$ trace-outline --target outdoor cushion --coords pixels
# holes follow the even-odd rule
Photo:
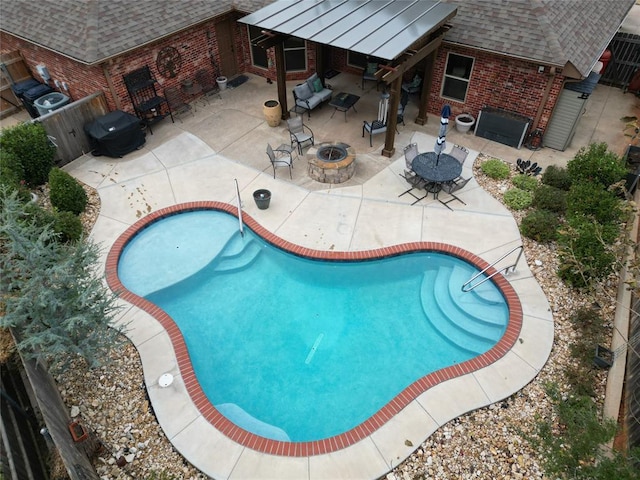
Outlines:
[[[314,93],[315,92],[320,92],[324,88],[320,79],[321,78],[316,78],[313,82]]]
[[[305,108],[312,109],[319,105],[322,101],[321,97],[317,95],[312,95],[312,96],[305,100],[297,99],[299,100],[295,103]]]
[[[318,73],[313,73],[310,77],[306,79],[306,82],[309,86],[312,91],[314,90],[314,82],[320,77],[316,74]]]
[[[297,98],[301,100],[306,100],[312,97],[313,93],[307,82],[305,82],[295,87],[294,90]]]

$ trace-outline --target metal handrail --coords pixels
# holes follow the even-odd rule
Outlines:
[[[240,193],[238,184],[237,179],[234,179],[236,187],[236,195],[238,215],[239,224],[239,228],[241,236],[244,236],[244,231],[242,215],[241,202]]]
[[[523,244],[514,248],[476,274],[463,284],[461,288],[462,292],[469,292],[492,278],[496,275],[503,272],[507,273],[512,273],[516,271],[516,267],[523,253]],[[517,250],[520,250],[514,263],[493,273],[479,282],[474,284],[471,283],[477,278],[483,274],[489,269],[493,267],[498,263]]]

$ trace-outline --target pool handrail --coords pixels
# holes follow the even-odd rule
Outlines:
[[[239,229],[241,236],[244,236],[244,232],[243,221],[242,216],[241,201],[240,193],[238,184],[237,179],[234,179],[235,184],[236,188],[236,196],[237,206],[239,225]]]
[[[523,253],[523,245],[521,244],[511,250],[476,274],[463,284],[461,288],[462,292],[469,292],[492,278],[496,275],[503,272],[507,273],[513,273],[516,271],[516,267]],[[472,284],[474,280],[501,261],[517,250],[520,250],[514,263],[496,271],[487,277],[476,283]]]

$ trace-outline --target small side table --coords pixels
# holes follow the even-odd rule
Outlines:
[[[182,85],[182,90],[184,94],[188,96],[189,100],[189,103],[199,101],[203,97],[198,97],[202,94],[203,90],[202,86],[198,82],[185,81]],[[201,101],[206,101],[205,99]]]

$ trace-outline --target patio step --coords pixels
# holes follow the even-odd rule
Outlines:
[[[426,316],[438,333],[446,340],[459,348],[476,355],[483,353],[491,348],[496,341],[479,330],[476,324],[453,305],[453,301],[440,303],[436,297],[435,289],[444,289],[446,296],[449,291],[447,285],[439,285],[438,276],[438,270],[427,270],[424,274],[422,283],[421,298],[423,309]],[[447,282],[450,276],[446,274]]]

